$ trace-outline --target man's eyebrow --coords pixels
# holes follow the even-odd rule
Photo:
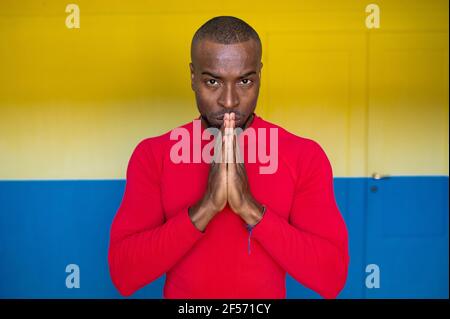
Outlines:
[[[205,71],[200,74],[204,75],[202,74],[207,75],[208,75],[215,78],[221,79],[222,78],[218,75],[216,75],[208,71]]]
[[[200,74],[204,75],[208,75],[215,78],[221,79],[222,77],[211,72],[207,71],[204,71]],[[248,72],[240,76],[239,78],[244,78],[249,76],[253,74],[256,74],[256,71],[251,71],[249,72]]]
[[[240,78],[244,78],[257,73],[255,72],[257,71],[252,71],[248,72],[240,76]]]

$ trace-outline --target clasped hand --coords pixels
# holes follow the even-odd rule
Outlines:
[[[220,154],[215,154],[216,158],[212,161],[209,173],[208,184],[204,199],[215,213],[222,210],[228,203],[231,210],[245,220],[247,224],[252,225],[257,223],[262,215],[263,207],[254,198],[251,193],[244,163],[240,159],[240,155],[236,134],[234,134],[235,124],[235,113],[224,114],[224,122],[221,129],[221,139],[217,142],[222,144]]]

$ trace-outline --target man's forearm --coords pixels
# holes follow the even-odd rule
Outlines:
[[[241,210],[243,211],[239,213],[239,215],[248,225],[252,225],[252,226],[258,223],[261,219],[263,215],[264,210],[262,205],[260,204],[255,200],[249,200],[245,206],[245,209]]]
[[[206,227],[210,221],[215,215],[217,212],[214,211],[208,203],[202,200],[201,200],[189,208],[189,215],[193,224],[194,224],[196,228],[203,232],[205,231]]]

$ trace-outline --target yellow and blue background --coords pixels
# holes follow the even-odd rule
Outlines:
[[[258,114],[298,135],[314,139],[323,146],[333,166],[336,199],[349,231],[351,261],[348,280],[339,298],[448,298],[448,5],[448,1],[363,1],[355,0],[325,1],[301,0],[245,2],[237,1],[216,2],[171,0],[161,1],[137,0],[22,1],[4,0],[0,2],[0,298],[120,298],[110,280],[107,263],[109,227],[123,196],[126,168],[131,152],[141,139],[160,134],[194,119],[198,115],[190,82],[188,62],[191,37],[201,24],[218,14],[241,17],[256,29],[263,43],[262,84],[257,109]],[[287,298],[317,298],[316,294],[287,276]],[[162,297],[163,276],[134,295],[137,299]],[[80,29],[67,29],[65,8],[71,2],[80,7]],[[65,284],[67,264],[77,264],[80,268],[80,288],[68,289]],[[380,9],[380,28],[370,29],[366,27],[366,5],[376,3]],[[368,289],[365,284],[368,264],[377,264],[380,270],[380,288]]]

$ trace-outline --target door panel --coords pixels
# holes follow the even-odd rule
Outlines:
[[[448,39],[444,33],[420,32],[414,33],[379,33],[370,37],[369,80],[369,116],[368,163],[369,171],[385,178],[370,178],[368,188],[367,253],[367,264],[377,264],[380,269],[380,288],[365,289],[368,298],[448,298],[448,107]]]

